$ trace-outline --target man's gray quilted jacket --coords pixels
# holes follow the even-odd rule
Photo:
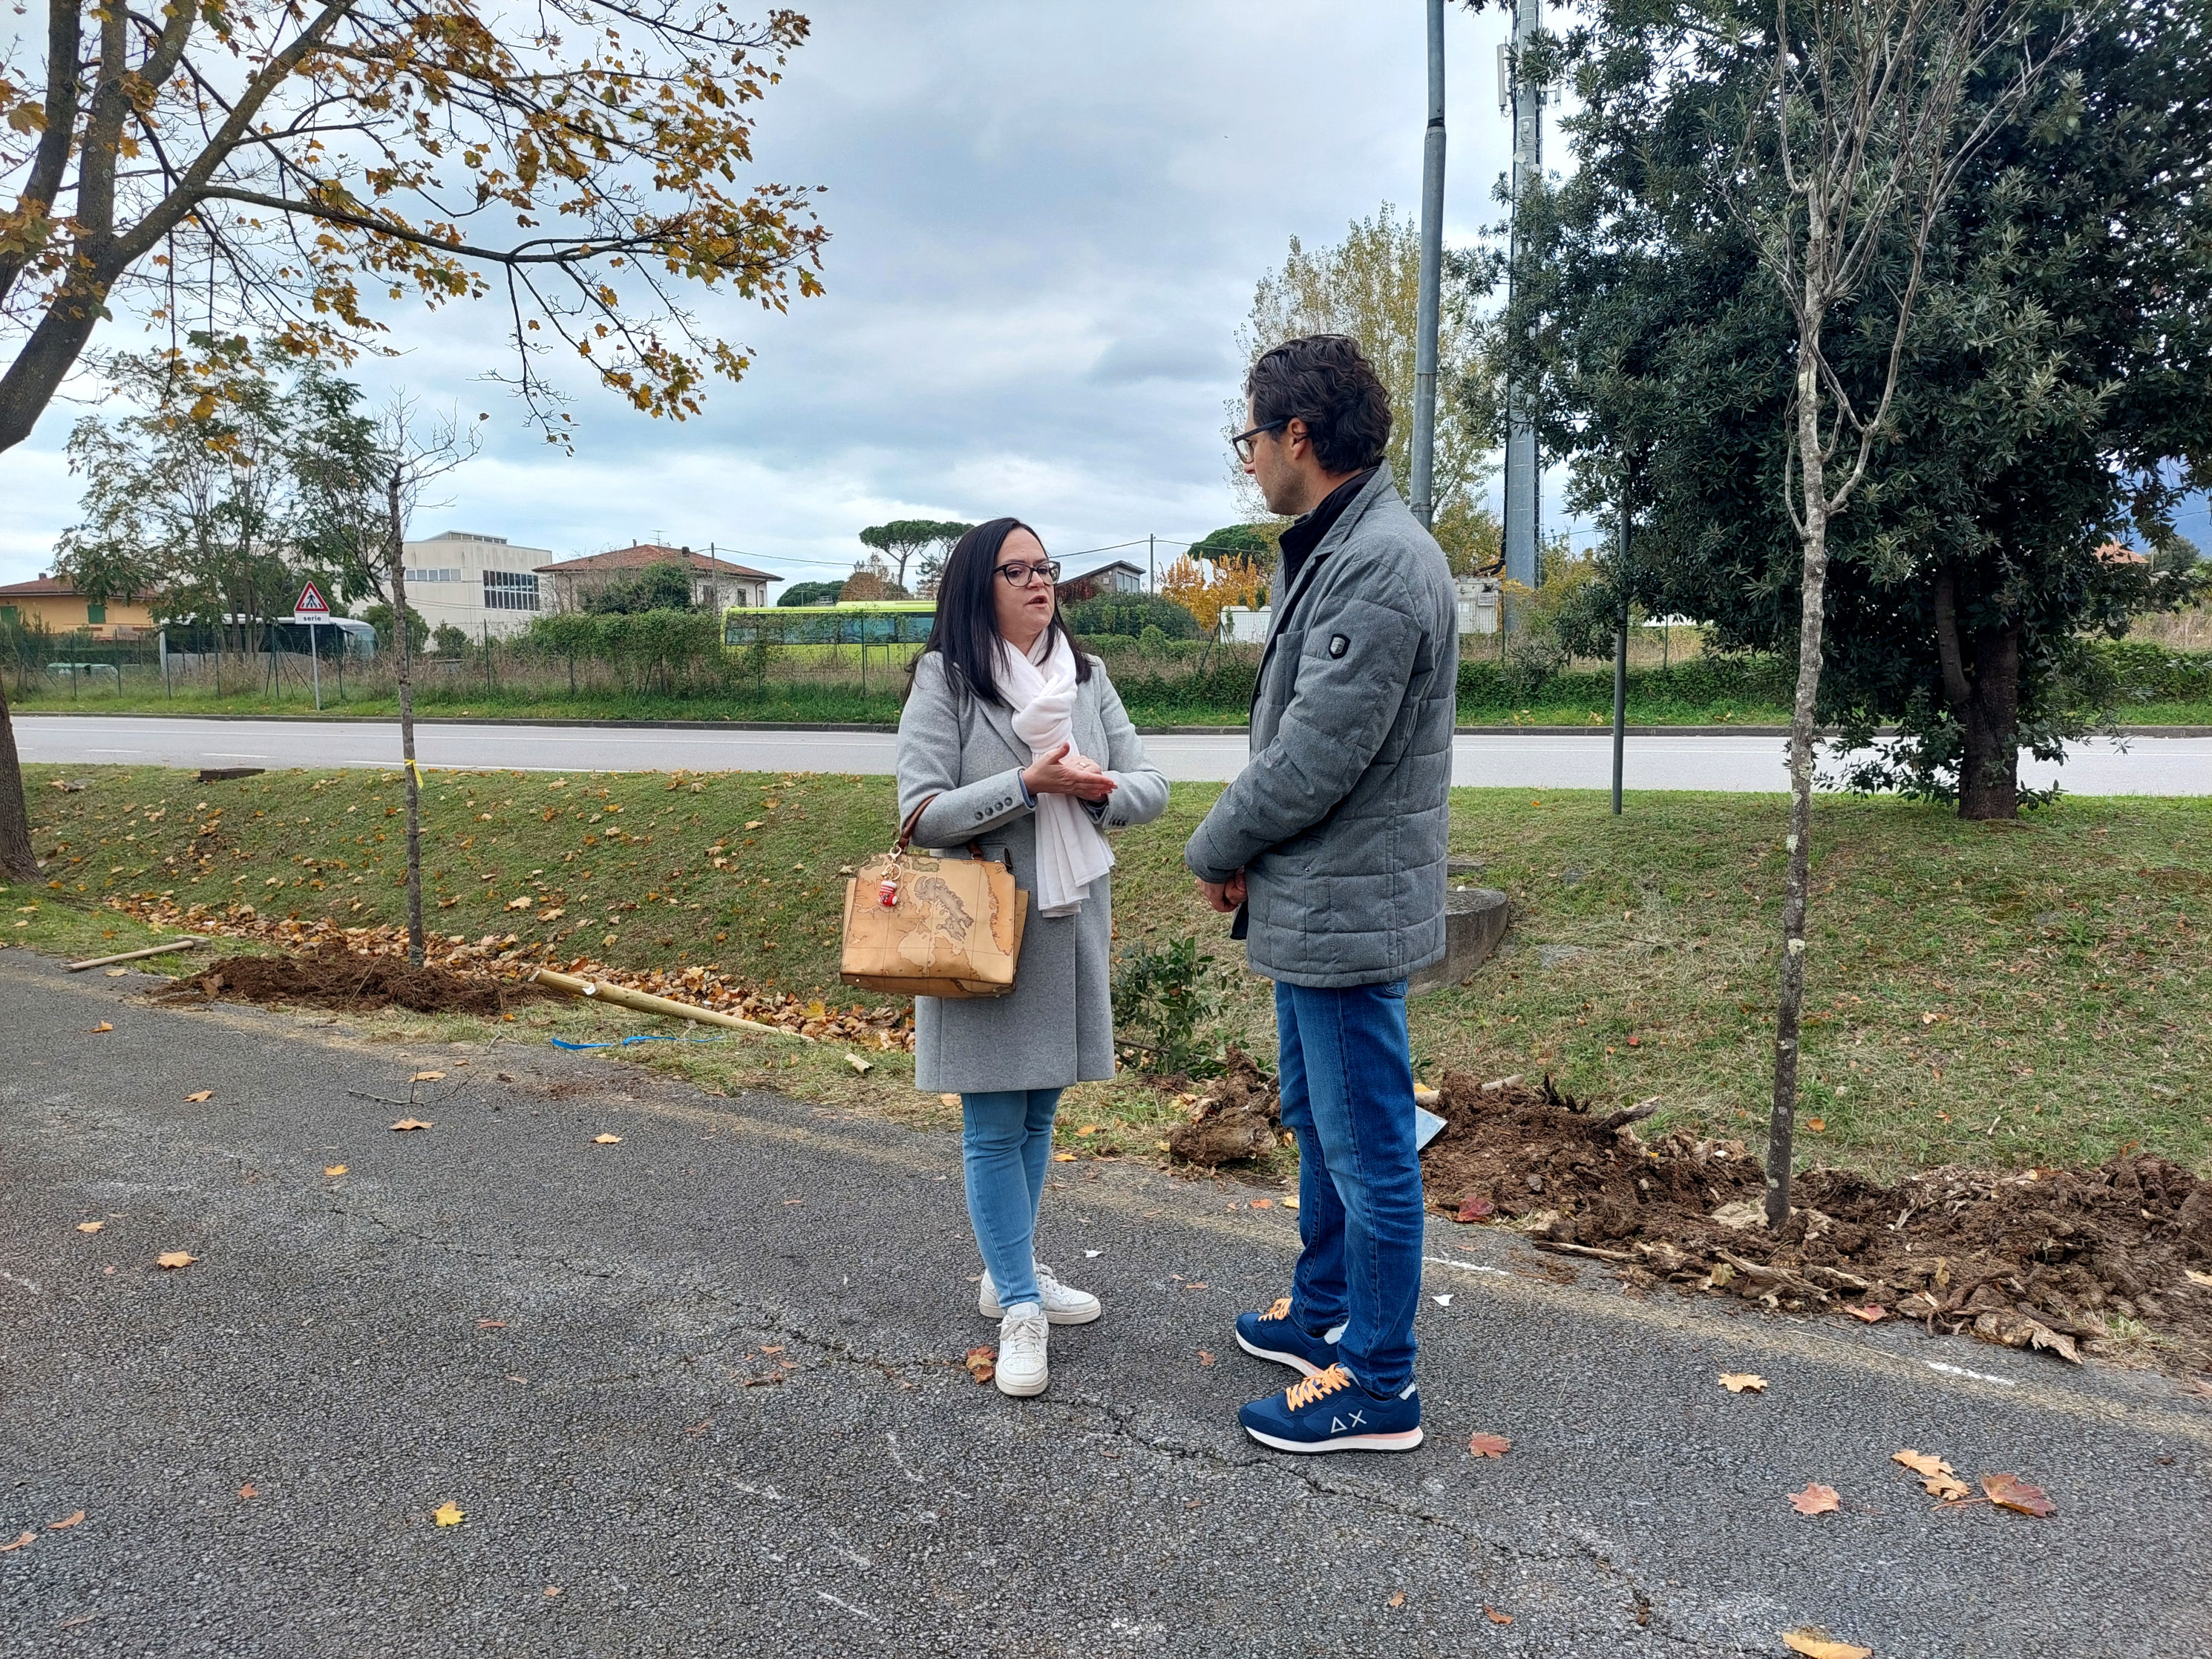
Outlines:
[[[1257,975],[1301,986],[1329,988],[1393,982],[1443,954],[1447,837],[1458,656],[1455,593],[1443,551],[1404,506],[1387,465],[1380,467],[1303,563],[1287,595],[1279,568],[1273,599],[1274,618],[1252,704],[1249,762],[1188,842],[1186,863],[1201,878],[1224,882],[1241,867],[1248,873],[1249,965]]]

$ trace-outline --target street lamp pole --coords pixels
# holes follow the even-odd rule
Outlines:
[[[1424,140],[1423,191],[1420,234],[1414,402],[1410,447],[1410,506],[1414,515],[1425,528],[1433,520],[1433,455],[1438,361],[1441,250],[1446,138],[1445,118],[1443,0],[1426,0],[1428,112]]]

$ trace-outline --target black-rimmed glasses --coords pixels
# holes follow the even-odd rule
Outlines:
[[[995,567],[995,573],[1012,586],[1020,588],[1030,586],[1040,579],[1048,583],[1057,583],[1062,566],[1057,562],[1041,562],[1034,563],[1016,562]]]
[[[1241,461],[1249,463],[1253,458],[1255,442],[1259,435],[1287,426],[1290,417],[1280,419],[1254,427],[1247,431],[1232,436],[1231,441]]]

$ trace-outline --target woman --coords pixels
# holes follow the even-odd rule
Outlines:
[[[1001,1322],[995,1380],[1008,1395],[1036,1395],[1048,1385],[1048,1324],[1090,1322],[1101,1314],[1097,1298],[1060,1281],[1031,1255],[1060,1094],[1068,1085],[1115,1074],[1109,985],[1111,854],[1104,833],[1159,817],[1169,794],[1098,661],[1075,650],[1055,604],[1058,569],[1028,526],[1004,517],[967,532],[942,570],[933,635],[915,663],[899,730],[896,762],[901,823],[919,811],[915,843],[956,852],[975,841],[991,859],[1010,854],[1017,885],[1031,895],[1013,992],[996,1000],[916,999],[917,1087],[962,1095],[967,1198],[983,1266],[978,1310]]]

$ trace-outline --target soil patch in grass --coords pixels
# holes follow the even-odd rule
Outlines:
[[[192,977],[179,980],[155,994],[161,1000],[208,1000],[218,999],[271,1004],[301,1004],[349,1012],[400,1007],[419,1012],[497,1016],[546,994],[529,984],[502,981],[487,974],[465,975],[431,965],[414,966],[403,958],[363,956],[340,950],[327,950],[307,956],[240,956],[223,958]]]
[[[1796,1179],[1792,1216],[1773,1234],[1757,1218],[1764,1192],[1762,1169],[1741,1141],[1700,1139],[1680,1129],[1645,1143],[1622,1112],[1597,1113],[1552,1085],[1449,1074],[1437,1107],[1447,1127],[1424,1154],[1424,1182],[1432,1207],[1462,1222],[1510,1224],[1542,1248],[1601,1260],[1631,1284],[1729,1295],[1784,1311],[1852,1313],[1869,1322],[1898,1316],[2008,1346],[2121,1358],[2147,1346],[2162,1363],[2201,1370],[2212,1358],[2212,1184],[2158,1157],[2123,1154],[2098,1167],[1999,1173],[1953,1167],[1926,1170],[1887,1186],[1853,1171],[1813,1169]]]

